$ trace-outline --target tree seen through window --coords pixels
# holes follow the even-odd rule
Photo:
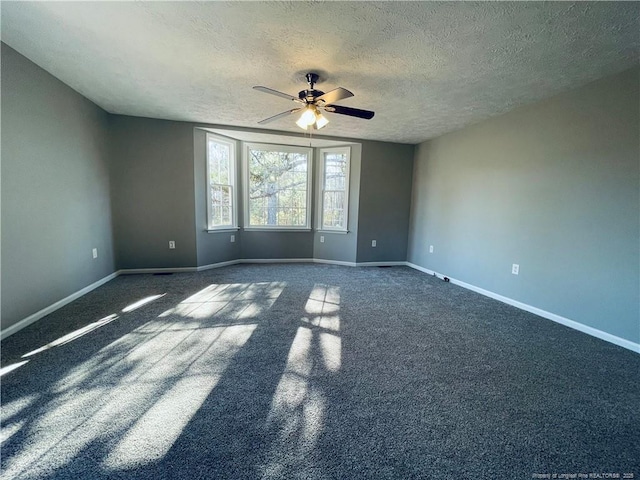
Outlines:
[[[251,226],[304,227],[308,225],[308,203],[309,155],[305,152],[294,152],[249,148],[248,168],[249,184],[249,222]]]

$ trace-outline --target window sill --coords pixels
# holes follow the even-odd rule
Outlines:
[[[351,233],[347,230],[335,230],[320,229],[316,230],[317,233],[328,234],[346,234]]]
[[[206,229],[205,232],[210,233],[222,233],[235,232],[240,230],[240,228],[238,227],[224,227],[226,228],[214,229]]]
[[[274,232],[311,232],[311,228],[294,228],[288,227],[290,228],[284,227],[280,228],[276,227],[269,228],[261,227],[244,227],[243,230],[246,231]]]

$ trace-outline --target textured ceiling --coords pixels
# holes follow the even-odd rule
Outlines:
[[[292,102],[252,90],[258,83],[293,95],[305,87],[304,72],[320,72],[322,81],[316,86],[324,92],[341,85],[356,95],[339,103],[346,106],[375,110],[375,117],[368,121],[333,114],[322,134],[409,143],[416,143],[638,64],[640,39],[640,2],[188,2],[1,2],[3,41],[111,113],[257,128],[257,121],[293,107]],[[269,129],[300,132],[291,116],[269,123]]]

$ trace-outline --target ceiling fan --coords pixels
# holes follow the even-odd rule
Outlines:
[[[351,116],[364,119],[372,119],[375,112],[337,105],[333,103],[346,98],[353,97],[353,93],[341,87],[336,88],[326,93],[313,88],[319,77],[316,73],[307,73],[305,77],[308,83],[308,88],[299,92],[297,97],[263,86],[254,86],[253,89],[284,98],[300,104],[298,107],[259,121],[258,124],[265,124],[286,116],[297,113],[302,113],[296,124],[303,129],[319,129],[325,126],[329,121],[322,115],[321,111]]]

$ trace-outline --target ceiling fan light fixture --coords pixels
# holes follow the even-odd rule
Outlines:
[[[318,111],[316,111],[316,129],[320,129],[327,125],[330,122]]]
[[[320,129],[327,125],[329,122],[320,112],[315,105],[309,105],[304,111],[296,123],[301,129],[307,130],[311,128],[316,129]]]
[[[314,106],[308,106],[302,114],[299,120],[295,123],[302,128],[305,129],[312,126],[316,121],[316,115],[317,111]]]
[[[304,130],[307,130],[308,126],[306,123],[306,122],[301,116],[296,122],[297,125]]]

